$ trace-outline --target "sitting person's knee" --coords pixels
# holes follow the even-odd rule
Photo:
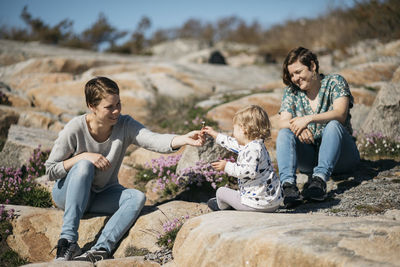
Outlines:
[[[144,206],[146,199],[146,197],[144,193],[138,190],[134,189],[127,189],[123,191],[123,198],[127,201],[131,202],[136,205],[143,206]]]

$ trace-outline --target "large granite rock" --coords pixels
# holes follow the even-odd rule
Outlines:
[[[363,217],[357,218],[347,217],[321,216],[306,214],[275,214],[229,211],[210,213],[190,220],[184,224],[176,239],[173,251],[175,266],[335,266],[398,266],[400,259],[399,249],[400,239],[400,221],[383,218],[376,218]]]
[[[36,208],[25,206],[20,206],[6,205],[7,210],[11,208],[15,209],[16,219],[12,220],[13,234],[7,238],[7,244],[22,257],[27,259],[32,262],[52,261],[55,257],[56,250],[52,251],[58,240],[62,224],[63,211],[52,208],[48,209],[40,208]],[[79,239],[78,244],[82,247],[93,242],[98,233],[105,224],[106,216],[100,217],[91,217],[81,220],[79,231]]]
[[[240,109],[244,107],[252,104],[259,105],[265,109],[268,114],[270,118],[274,115],[279,111],[282,94],[283,90],[278,91],[270,93],[264,93],[254,94],[247,96],[241,98],[218,106],[212,109],[207,113],[207,117],[219,123],[218,124],[219,128],[225,131],[233,131],[233,124],[232,120],[236,112]]]
[[[13,234],[7,238],[7,244],[22,257],[27,259],[31,262],[37,262],[52,261],[55,257],[56,250],[52,251],[59,238],[62,224],[63,211],[55,208],[36,208],[25,206],[6,205],[6,209],[14,209],[17,216],[12,222],[13,230]],[[125,258],[127,249],[131,247],[135,247],[139,249],[145,248],[153,252],[162,249],[156,244],[158,235],[163,233],[163,223],[172,220],[176,218],[180,219],[187,216],[191,218],[207,213],[209,210],[205,204],[194,203],[179,201],[174,201],[155,207],[144,207],[141,215],[121,242],[119,246],[114,253],[114,258]],[[78,244],[85,250],[90,249],[97,239],[108,217],[102,216],[85,215],[80,222]],[[104,266],[113,266],[111,265],[101,265]]]
[[[36,263],[24,265],[26,267],[96,267],[116,267],[114,266],[123,267],[160,267],[160,264],[150,261],[144,260],[144,257],[127,257],[127,258],[103,260],[95,263],[79,261],[73,261],[63,262],[57,261]]]
[[[179,161],[176,169],[177,173],[181,173],[182,171],[191,167],[195,167],[198,162],[210,163],[219,159],[228,157],[232,155],[232,153],[220,146],[216,144],[214,140],[210,136],[206,141],[203,147],[197,147],[187,146],[182,155],[182,157]]]
[[[385,136],[387,136],[395,140],[399,138],[400,134],[400,83],[388,83],[382,86],[370,111],[362,127],[362,131],[365,133],[381,133]]]
[[[121,242],[114,254],[114,258],[122,258],[126,257],[126,252],[130,247],[143,248],[147,249],[152,252],[154,252],[162,248],[156,244],[158,235],[163,234],[163,223],[188,216],[192,218],[209,212],[207,205],[198,203],[179,201],[171,201],[156,207],[145,207],[142,212],[142,214],[138,219],[125,238]]]
[[[399,62],[392,63],[390,62],[373,62],[369,63],[366,63],[354,66],[344,69],[339,72],[347,81],[348,83],[356,85],[366,85],[370,84],[374,82],[385,81],[390,81],[393,75],[399,64]]]
[[[51,131],[35,128],[28,128],[21,126],[12,124],[8,132],[8,137],[3,149],[0,153],[0,166],[4,166],[17,168],[27,163],[34,149],[36,149],[40,144],[42,150],[51,149],[54,141],[57,137],[57,133]]]

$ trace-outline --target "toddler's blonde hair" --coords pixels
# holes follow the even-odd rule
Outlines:
[[[264,140],[269,138],[271,134],[270,129],[270,123],[268,115],[264,109],[257,105],[251,105],[246,107],[236,112],[236,113],[233,119],[233,123],[239,125],[244,131],[244,133],[249,140],[262,139]]]

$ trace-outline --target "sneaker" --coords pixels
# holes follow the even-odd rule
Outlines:
[[[109,254],[106,249],[102,248],[98,249],[92,249],[74,258],[74,261],[89,261],[93,263],[109,258]]]
[[[323,201],[325,200],[327,196],[326,189],[326,183],[323,179],[318,176],[313,175],[309,181],[304,185],[304,188],[302,194],[304,198],[308,200]]]
[[[210,209],[214,211],[218,211],[221,209],[218,206],[218,204],[216,198],[212,198],[208,200],[207,204]]]
[[[282,187],[283,189],[283,191],[284,201],[283,201],[285,208],[292,208],[299,205],[303,202],[303,200],[296,185],[288,182],[285,182]]]
[[[57,245],[52,251],[57,247],[57,251],[55,260],[58,261],[67,261],[71,260],[82,252],[79,246],[76,242],[69,242],[66,238],[62,238],[58,240],[58,244]]]

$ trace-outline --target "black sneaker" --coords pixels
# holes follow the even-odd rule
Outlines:
[[[296,185],[288,182],[285,182],[282,187],[283,189],[283,191],[284,201],[283,201],[285,208],[292,208],[297,206],[301,204],[303,200]]]
[[[323,201],[325,200],[327,196],[326,189],[326,183],[323,179],[318,176],[313,175],[309,181],[304,185],[304,188],[302,192],[303,197],[308,200]]]
[[[218,211],[221,209],[218,206],[218,204],[216,198],[212,198],[208,200],[207,204],[210,209],[214,211]]]
[[[62,238],[58,240],[58,244],[57,245],[53,250],[57,247],[57,251],[55,260],[58,261],[67,261],[71,260],[82,252],[79,246],[76,242],[69,242],[66,238]]]
[[[74,258],[74,261],[89,261],[93,263],[97,262],[98,261],[108,259],[110,256],[106,249],[102,248],[98,249],[92,249]]]

